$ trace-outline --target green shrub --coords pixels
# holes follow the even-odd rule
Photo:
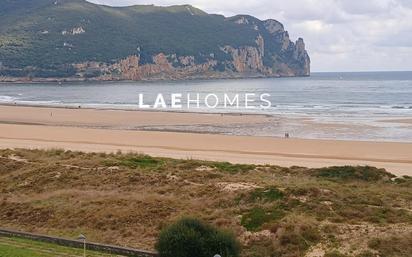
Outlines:
[[[284,197],[284,195],[280,190],[275,187],[271,186],[273,187],[263,188],[259,188],[252,191],[250,195],[250,200],[252,201],[254,201],[259,200],[257,201],[271,202],[280,199]]]
[[[385,181],[395,177],[394,175],[388,172],[384,169],[379,169],[375,167],[367,166],[334,166],[325,168],[315,169],[314,175],[317,177],[321,177],[341,181],[359,180],[364,181]]]
[[[323,256],[326,257],[348,257],[347,255],[343,254],[338,251],[331,251],[333,252],[328,252]]]
[[[368,247],[378,252],[378,256],[397,257],[410,257],[412,252],[412,233],[408,233],[403,235],[384,237],[370,239],[368,243]]]
[[[247,172],[256,168],[256,166],[255,165],[241,164],[232,164],[228,162],[217,162],[219,163],[214,163],[214,167],[220,171],[223,172],[225,172],[233,174]]]
[[[304,253],[312,246],[318,244],[322,237],[319,228],[319,223],[311,218],[303,216],[290,216],[287,217],[277,224],[276,235],[278,243],[276,249],[277,255],[273,256],[283,256],[287,257],[298,256],[304,256]],[[274,231],[272,229],[272,234]]]
[[[155,247],[158,252],[160,257],[213,257],[216,253],[224,257],[235,257],[239,256],[240,248],[239,244],[236,240],[234,235],[219,230],[198,220],[189,218],[184,218],[173,224],[161,231],[158,241]]]
[[[275,187],[273,186],[269,186],[271,187],[259,188],[255,189],[249,192],[245,192],[240,194],[236,199],[237,204],[244,203],[255,203],[260,202],[267,203],[276,201],[284,198],[284,193]]]
[[[126,158],[120,162],[124,166],[126,166],[132,168],[152,168],[161,165],[161,161],[157,159],[144,155],[140,155],[142,156],[129,157],[131,158]]]
[[[362,252],[355,257],[377,257],[378,255],[373,253],[370,251],[366,251]]]
[[[256,231],[260,229],[263,224],[268,223],[272,221],[276,221],[281,219],[285,215],[283,211],[278,209],[270,210],[265,210],[261,208],[253,208],[247,213],[243,215],[241,221],[241,225],[250,231]]]
[[[144,155],[127,155],[123,156],[119,154],[120,157],[115,159],[116,160],[107,159],[103,161],[104,165],[109,166],[123,166],[135,169],[138,168],[143,168],[141,169],[150,168],[155,168],[159,167],[163,164],[162,160],[158,158],[154,158],[150,156]]]

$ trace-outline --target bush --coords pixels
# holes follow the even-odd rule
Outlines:
[[[133,156],[122,159],[120,164],[123,166],[129,167],[132,168],[153,168],[161,165],[162,163],[163,162],[155,158],[150,157],[150,156],[143,155],[139,155],[137,156]]]
[[[384,169],[379,169],[374,167],[366,166],[334,166],[325,168],[315,169],[314,176],[318,177],[331,179],[339,181],[356,181],[354,180],[372,182],[379,181],[386,181],[391,179],[395,177],[394,175],[388,172]]]
[[[264,188],[259,188],[254,190],[250,195],[250,199],[252,202],[259,201],[268,202],[272,202],[276,200],[280,199],[284,197],[284,195],[280,190],[275,187],[271,186],[272,187]]]
[[[348,256],[337,251],[331,251],[333,252],[329,252],[324,255],[324,257],[348,257]]]
[[[283,215],[285,215],[283,211],[275,208],[276,209],[271,210],[267,210],[257,207],[256,207],[243,215],[242,214],[241,225],[244,227],[249,231],[258,231],[261,227],[263,224],[279,220],[285,216]]]
[[[255,165],[241,164],[233,164],[226,162],[217,162],[213,164],[215,168],[222,172],[226,172],[232,174],[242,173],[250,171],[256,168],[256,166]]]
[[[363,252],[357,255],[357,257],[376,257],[380,255],[376,254],[375,254],[370,251],[363,251]]]
[[[221,231],[213,227],[198,220],[189,218],[185,218],[180,220],[161,231],[158,241],[155,247],[158,252],[160,257],[213,257],[216,253],[224,257],[235,257],[239,256],[240,248],[239,244],[235,238],[235,236],[229,233]]]
[[[387,237],[373,238],[368,242],[368,247],[376,251],[379,256],[396,257],[410,257],[412,252],[412,233],[402,234],[404,235],[391,236]]]
[[[140,168],[141,169],[152,169],[160,167],[164,164],[163,160],[159,158],[154,158],[150,156],[144,155],[135,155],[133,154],[123,155],[120,153],[118,153],[118,157],[114,159],[105,159],[103,162],[104,165],[109,166],[122,166],[134,169]]]

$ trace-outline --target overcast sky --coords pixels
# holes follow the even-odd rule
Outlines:
[[[157,0],[90,0],[91,2],[116,6],[138,4],[170,5],[177,4],[190,4],[210,13],[216,13],[231,16],[237,14],[249,14],[262,19],[274,18],[283,23],[288,31],[292,40],[303,37],[312,62],[312,71],[369,71],[392,70],[412,70],[412,0],[263,0],[259,1],[255,0],[167,0],[163,1]]]

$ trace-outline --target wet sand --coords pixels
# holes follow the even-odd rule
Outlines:
[[[148,126],[164,126],[207,125],[247,124],[265,123],[269,121],[270,117],[263,115],[227,114],[192,113],[186,112],[168,112],[121,110],[98,109],[62,108],[41,107],[0,105],[0,123],[19,124],[45,125],[68,126],[90,127],[109,128],[117,129],[126,128],[136,128]]]
[[[391,123],[407,124],[412,125],[412,119],[386,119],[384,120],[380,120],[380,122]]]

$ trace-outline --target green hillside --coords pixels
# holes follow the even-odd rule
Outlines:
[[[256,40],[259,35],[263,35],[267,40],[268,51],[278,52],[282,43],[272,39],[261,23],[258,29],[250,24],[239,24],[235,22],[236,17],[229,18],[219,15],[211,15],[189,5],[185,5],[166,7],[159,7],[151,5],[144,5],[125,7],[112,7],[93,4],[82,0],[3,0],[0,9],[0,56],[1,68],[0,75],[17,76],[26,76],[28,69],[45,70],[54,71],[54,75],[58,75],[58,71],[72,75],[76,72],[70,65],[90,61],[111,64],[132,55],[140,56],[140,64],[152,63],[154,55],[162,53],[168,56],[194,56],[195,63],[203,63],[212,57],[219,62],[231,60],[231,55],[220,49],[226,45],[237,48],[248,46],[256,47]],[[275,59],[266,54],[265,65],[273,66]],[[292,56],[289,52],[279,59],[285,63]],[[230,69],[230,65],[224,65]]]

